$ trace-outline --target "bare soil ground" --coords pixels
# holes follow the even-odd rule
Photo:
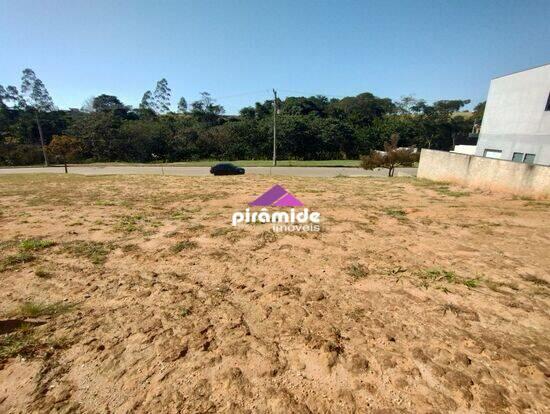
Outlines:
[[[265,412],[278,413],[511,412],[541,413],[550,411],[550,274],[550,202],[479,192],[408,178],[330,178],[102,176],[18,175],[0,177],[0,413],[94,413]],[[274,233],[268,224],[230,227],[231,215],[277,182],[323,216],[321,233]]]

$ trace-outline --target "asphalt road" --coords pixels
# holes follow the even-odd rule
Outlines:
[[[158,166],[81,166],[69,167],[69,173],[87,175],[113,175],[120,174],[129,175],[138,174],[161,175],[198,176],[210,176],[209,167],[194,167]],[[246,174],[252,174],[290,176],[319,177],[333,177],[341,175],[348,176],[387,176],[387,169],[378,169],[370,171],[359,168],[329,167],[246,167]],[[12,167],[8,168],[0,168],[0,175],[11,174],[19,174],[24,173],[28,174],[45,173],[64,173],[63,167]],[[404,175],[415,176],[417,168],[396,168],[396,175]]]

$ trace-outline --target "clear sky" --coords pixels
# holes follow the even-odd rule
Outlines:
[[[550,62],[550,1],[521,0],[403,1],[248,0],[144,1],[89,0],[51,1],[0,0],[0,85],[19,84],[22,69],[29,67],[43,80],[59,108],[80,107],[87,98],[104,93],[117,95],[124,103],[137,106],[145,90],[154,88],[157,80],[166,77],[173,94],[172,107],[182,95],[190,102],[197,99],[200,91],[208,91],[231,113],[237,113],[241,107],[271,98],[271,88],[279,89],[282,96],[323,94],[336,97],[354,95],[366,91],[394,99],[410,94],[427,100],[469,98],[475,103],[485,100],[490,78]]]

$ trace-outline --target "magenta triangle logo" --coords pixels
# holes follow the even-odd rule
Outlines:
[[[288,207],[296,207],[303,206],[303,203],[286,190],[281,186],[277,184],[253,201],[248,204],[251,206],[265,206]]]

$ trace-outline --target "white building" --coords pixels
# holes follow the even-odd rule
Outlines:
[[[476,155],[520,162],[550,165],[550,63],[542,66],[496,78],[491,81],[486,106],[476,149]]]

